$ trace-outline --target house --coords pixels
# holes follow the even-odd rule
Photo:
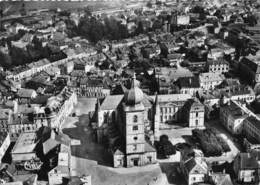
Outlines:
[[[70,144],[71,142],[68,136],[64,134],[60,133],[55,133],[53,130],[49,130],[49,131],[42,140],[44,157],[45,162],[50,165],[51,169],[48,174],[48,181],[50,185],[53,185],[62,184],[65,177],[70,177],[71,154],[70,148]],[[52,167],[56,164],[56,166]]]
[[[192,185],[196,183],[205,182],[207,178],[208,172],[208,167],[204,159],[200,157],[192,157],[190,158],[189,158],[185,161],[181,161],[181,170],[188,185]]]
[[[29,161],[37,158],[36,149],[37,144],[38,140],[37,136],[35,132],[24,132],[26,133],[21,133],[21,134],[15,144],[11,152],[12,157],[12,161],[16,163],[16,162],[20,162]]]
[[[243,184],[249,183],[258,184],[259,182],[259,156],[258,154],[256,155],[252,153],[240,153],[235,157],[233,167],[235,174],[237,178],[237,181]]]
[[[191,128],[204,128],[204,121],[205,109],[203,104],[198,101],[200,100],[196,99],[190,99],[186,101],[182,109],[182,115],[183,119],[182,119],[187,126]]]
[[[224,59],[222,57],[217,59],[213,60],[215,59],[212,60],[208,59],[206,66],[207,71],[210,72],[225,73],[229,71],[230,67],[229,63]]]
[[[0,131],[0,163],[1,165],[1,161],[7,150],[10,144],[11,144],[10,137],[9,133],[7,132]]]
[[[104,84],[102,79],[93,78],[91,79],[87,78],[83,78],[80,80],[79,93],[80,93],[79,96],[88,97],[93,97],[102,98],[110,94],[110,90],[108,86],[105,83]]]
[[[220,85],[216,86],[215,90],[212,93],[213,95],[218,96],[223,96],[229,100],[234,100],[243,101],[249,103],[253,102],[256,99],[255,94],[252,88],[249,86],[242,84],[241,85],[237,79],[225,79]]]
[[[45,109],[44,110],[45,119],[47,119],[48,125],[49,126],[52,128],[56,128],[56,129],[60,130],[62,125],[67,117],[67,116],[71,114],[74,107],[77,103],[77,96],[75,92],[66,87],[64,87],[60,93],[58,95],[48,98]]]
[[[255,140],[256,142],[260,142],[260,121],[259,117],[254,116],[250,116],[245,119],[244,118],[243,125],[243,132],[248,139]]]
[[[17,34],[19,30],[27,30],[26,26],[23,25],[19,23],[15,23],[9,27],[8,26],[8,30],[10,33]]]
[[[242,133],[243,129],[243,121],[249,116],[245,110],[238,102],[234,101],[231,100],[229,103],[220,107],[220,120],[224,127],[233,134],[237,135]]]
[[[197,91],[198,93],[201,90],[200,85],[199,78],[196,76],[192,77],[182,77],[178,79],[175,83],[179,88],[180,89],[180,93],[183,94],[190,94],[191,96],[195,96]]]
[[[37,94],[35,90],[31,89],[19,89],[17,93],[17,95],[20,101],[23,101],[24,100],[28,102],[33,99],[36,98]]]
[[[206,73],[201,73],[199,76],[200,85],[202,89],[206,91],[211,90],[213,90],[215,87],[216,86],[220,84],[225,78],[223,74],[219,73],[212,72],[208,72]]]
[[[12,115],[13,111],[10,109],[4,108],[0,108],[0,131],[7,132],[10,130],[8,129],[9,125],[12,121]]]
[[[229,174],[221,173],[211,173],[209,179],[210,179],[209,181],[213,183],[215,185],[233,185],[233,183],[231,179]]]
[[[243,57],[239,63],[239,70],[238,70],[240,75],[243,79],[247,80],[250,85],[254,85],[258,83],[260,83],[260,64],[258,63],[259,59],[259,55],[254,56],[244,57]]]

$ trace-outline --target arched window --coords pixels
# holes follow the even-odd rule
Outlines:
[[[138,122],[138,118],[137,115],[134,115],[133,120],[134,123]]]

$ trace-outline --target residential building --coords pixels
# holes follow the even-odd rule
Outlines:
[[[38,142],[37,136],[35,132],[27,132],[25,133],[21,133],[21,134],[15,144],[11,152],[12,157],[12,161],[16,163],[16,162],[20,162],[29,161],[37,158],[36,151],[37,142]]]
[[[0,165],[2,160],[2,159],[6,152],[10,144],[11,144],[10,137],[9,133],[7,132],[0,131]]]
[[[61,129],[61,127],[68,115],[70,115],[74,107],[77,103],[77,97],[76,93],[70,90],[69,88],[65,87],[64,88],[57,96],[53,96],[48,99],[45,110],[45,114],[47,118],[48,124],[51,128],[55,128],[59,130]]]
[[[252,116],[254,115],[250,116],[245,119],[244,118],[243,125],[243,132],[248,139],[253,140],[254,140],[259,143],[260,141],[260,118],[256,116]]]
[[[93,97],[102,98],[110,94],[110,90],[109,87],[106,86],[101,79],[82,79],[80,82],[80,84],[81,96],[88,97]]]
[[[209,73],[202,73],[199,75],[200,85],[202,89],[206,91],[211,90],[212,90],[223,81],[225,77],[224,76],[223,74],[219,73],[211,72],[207,72]]]
[[[12,121],[12,115],[13,111],[10,109],[0,108],[0,131],[7,132],[10,130],[8,128]]]
[[[35,62],[28,65],[32,66],[30,67],[27,65],[19,67],[14,68],[10,71],[6,72],[8,73],[6,77],[7,79],[11,79],[15,81],[19,81],[25,78],[31,77],[36,73],[37,73],[41,71],[47,70],[48,68],[52,68],[53,66],[57,67],[64,64],[68,63],[71,59],[77,58],[88,57],[89,55],[89,53],[82,52],[84,53],[75,54],[71,56],[66,57],[68,58],[61,59],[51,63],[47,59],[43,59],[37,62]]]
[[[233,183],[229,174],[223,173],[212,173],[211,175],[210,173],[209,179],[211,180],[208,180],[214,184],[212,185],[233,185]]]
[[[64,178],[70,177],[71,164],[71,160],[70,141],[69,137],[64,134],[61,133],[55,134],[53,130],[52,129],[50,138],[44,141],[43,144],[43,148],[45,156],[44,158],[48,157],[48,159],[50,159],[50,164],[53,161],[57,160],[56,164],[57,164],[52,170],[48,172],[48,181],[50,185],[53,185],[62,184],[64,180]],[[47,155],[53,152],[57,154],[56,155]],[[49,158],[50,156],[54,157],[53,158]],[[58,151],[58,154],[55,152]]]
[[[241,134],[243,130],[243,121],[249,116],[250,110],[246,111],[246,108],[242,107],[237,101],[232,101],[232,99],[229,103],[220,107],[220,120],[224,127],[233,134],[238,135],[236,134]]]
[[[254,86],[255,84],[260,83],[260,65],[258,61],[259,61],[259,55],[255,55],[257,56],[253,56],[243,57],[239,63],[239,70],[238,70],[241,77],[246,80],[249,84]]]
[[[237,180],[239,183],[246,184],[246,183],[253,184],[258,184],[259,182],[259,159],[258,154],[248,153],[240,153],[235,157],[233,167],[236,177],[237,175]]]
[[[181,160],[180,165],[181,171],[188,185],[192,185],[198,183],[202,183],[206,181],[207,180],[208,172],[208,167],[206,162],[203,158],[203,153],[201,154],[196,151],[191,151],[187,153],[186,151],[183,151],[181,155]]]
[[[243,101],[249,103],[253,102],[255,99],[256,98],[253,89],[249,86],[238,83],[240,82],[236,79],[226,79],[218,86],[216,86],[216,88],[212,93],[214,96],[219,97],[223,96],[227,99],[230,100],[234,100]]]
[[[37,94],[35,90],[31,89],[19,89],[17,93],[17,95],[19,99],[20,103],[21,101],[23,102],[27,102],[27,103],[31,100],[35,98],[36,98]]]
[[[195,96],[197,91],[198,93],[201,90],[200,85],[199,78],[195,76],[193,77],[182,77],[178,79],[175,83],[179,88],[180,89],[180,93],[183,94],[190,94],[191,96]]]
[[[222,58],[219,58],[215,60],[208,60],[207,63],[206,67],[208,72],[211,72],[224,73],[228,72],[230,68],[229,64],[226,60]]]
[[[191,128],[198,128],[202,129],[206,127],[204,127],[204,122],[205,108],[203,104],[198,101],[200,100],[196,99],[190,99],[186,101],[182,109],[182,119],[187,126]]]

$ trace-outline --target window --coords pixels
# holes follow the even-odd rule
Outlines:
[[[133,126],[133,131],[134,131],[138,130],[138,126],[134,125],[136,126]]]
[[[196,117],[198,117],[198,112],[196,112]]]
[[[135,143],[133,146],[133,150],[137,150],[137,145]]]
[[[198,126],[198,120],[195,120],[195,125]]]
[[[134,115],[133,120],[134,123],[138,122],[138,118],[137,115]]]
[[[121,167],[123,164],[121,159],[119,159],[118,162]]]
[[[136,141],[138,138],[136,135],[133,139]]]

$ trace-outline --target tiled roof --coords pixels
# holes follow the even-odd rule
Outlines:
[[[101,105],[101,110],[115,110],[121,102],[123,100],[124,96],[125,95],[111,95],[106,97]]]
[[[198,88],[200,87],[199,78],[194,76],[195,77],[182,77],[177,80],[177,84],[178,84],[180,88]]]
[[[258,163],[255,157],[249,153],[240,153],[239,155],[240,163],[240,167],[241,171],[243,169],[257,169],[258,167]]]
[[[211,178],[215,185],[233,185],[233,184],[232,182],[229,174],[215,173],[214,172],[211,176]]]
[[[31,98],[32,96],[35,91],[36,90],[30,89],[22,89],[18,90],[17,94],[19,97],[26,98]]]
[[[8,134],[7,132],[0,132],[0,146],[1,148],[2,144],[5,140]]]

